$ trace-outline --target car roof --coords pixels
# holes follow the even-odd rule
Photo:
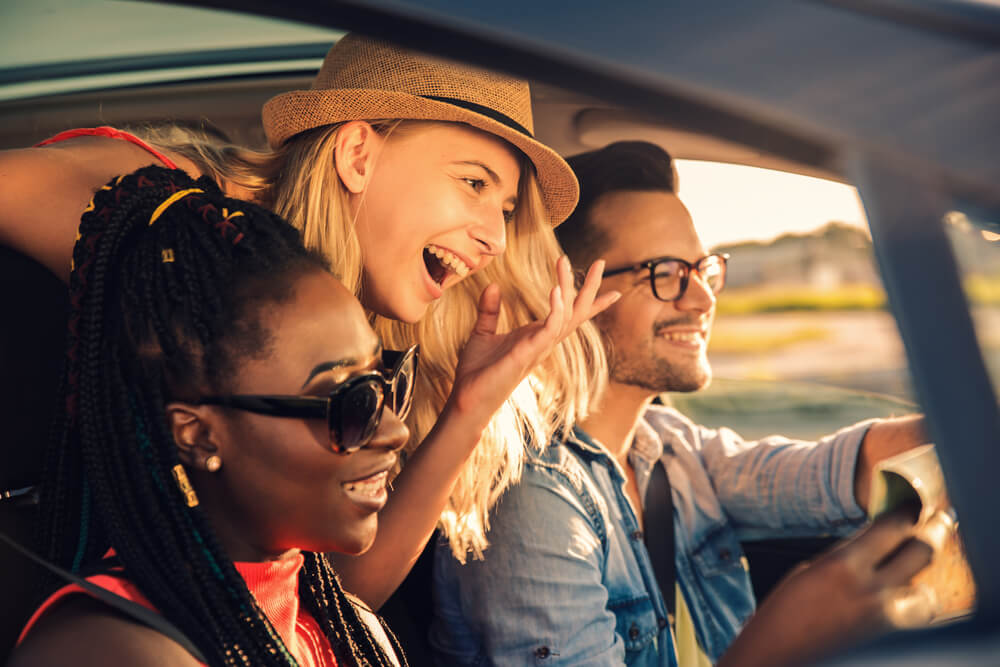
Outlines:
[[[461,3],[450,0],[344,2],[318,8],[306,2],[188,0],[185,7],[100,0],[7,3],[1,13],[11,30],[0,47],[0,98],[7,100],[51,94],[187,79],[228,79],[271,71],[298,77],[275,84],[305,84],[329,46],[352,23],[406,44],[514,71],[551,86],[535,96],[563,113],[557,124],[574,127],[583,144],[555,136],[554,147],[568,154],[608,136],[663,134],[679,157],[713,158],[846,179],[851,152],[876,152],[918,166],[991,208],[1000,208],[1000,133],[994,118],[1000,110],[1000,9],[992,2],[921,0],[915,2],[795,1],[637,3],[626,12],[618,5],[591,0],[574,3],[571,14],[558,2]],[[95,13],[113,15],[106,35],[75,31],[78,19]],[[212,11],[211,7],[263,14],[254,16]],[[635,109],[651,111],[649,118],[633,113]],[[580,95],[592,92],[601,105]]]
[[[1000,12],[994,3],[961,1],[872,2],[771,0],[621,4],[591,0],[566,4],[512,0],[502,3],[464,3],[447,0],[343,2],[315,8],[311,3],[237,2],[214,0],[196,4],[243,9],[362,29],[409,45],[477,62],[647,110],[667,125],[717,137],[846,177],[852,151],[876,152],[918,167],[993,208],[999,206],[1000,136],[995,119],[1000,107]]]
[[[564,155],[615,139],[653,136],[680,158],[711,159],[845,180],[851,149],[877,150],[922,167],[999,208],[1000,196],[992,186],[1000,175],[996,156],[1000,141],[988,112],[1000,109],[1000,92],[994,82],[1000,67],[998,13],[983,2],[917,2],[934,10],[886,12],[883,3],[789,1],[640,3],[630,11],[602,2],[575,3],[569,27],[561,3],[508,2],[463,4],[450,1],[334,3],[326,10],[307,4],[189,0],[186,7],[101,0],[41,0],[7,4],[1,14],[12,29],[0,48],[0,100],[6,100],[0,146],[12,146],[23,140],[32,99],[21,105],[8,101],[69,92],[64,106],[30,122],[35,130],[66,127],[75,110],[93,102],[86,89],[121,88],[124,104],[157,106],[156,93],[186,96],[205,109],[204,96],[233,94],[263,99],[277,91],[306,86],[329,45],[352,20],[411,45],[530,74],[550,125],[538,133]],[[105,35],[75,31],[78,20],[96,13],[114,15]],[[282,18],[214,11],[210,7],[277,15]],[[245,120],[236,135],[244,139],[253,129]],[[520,53],[503,39],[515,34]],[[572,138],[560,129],[573,127]]]

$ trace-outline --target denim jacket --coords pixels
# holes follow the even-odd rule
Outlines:
[[[434,578],[435,615],[429,638],[440,665],[595,665],[676,666],[676,660],[665,608],[634,513],[624,491],[625,478],[619,463],[579,428],[572,435],[528,456],[521,482],[506,491],[491,514],[490,545],[483,559],[460,565],[443,540],[436,551]],[[854,499],[854,474],[859,446],[871,421],[854,425],[812,444],[776,436],[746,442],[731,430],[698,426],[670,407],[651,406],[640,423],[628,458],[636,474],[640,497],[644,497],[653,463],[662,456],[672,486],[677,582],[691,613],[699,642],[711,659],[718,661],[756,605],[739,540],[847,533],[862,523],[865,515]]]

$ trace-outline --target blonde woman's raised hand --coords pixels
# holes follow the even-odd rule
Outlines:
[[[556,264],[558,284],[549,293],[549,313],[545,319],[536,321],[504,334],[497,333],[501,304],[500,289],[493,283],[483,291],[478,304],[478,316],[469,339],[459,356],[454,385],[449,403],[460,411],[481,413],[483,426],[533,368],[561,341],[584,322],[613,304],[621,295],[617,290],[598,295],[605,263],[601,259],[592,264],[579,290],[575,289],[573,272],[568,257],[562,256]]]

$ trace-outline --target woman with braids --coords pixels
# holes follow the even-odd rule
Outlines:
[[[324,257],[303,247],[297,231],[275,215],[243,201],[226,198],[206,177],[194,182],[181,171],[151,166],[102,186],[86,209],[74,249],[67,361],[64,383],[65,413],[53,445],[43,489],[44,530],[50,559],[68,569],[103,572],[90,581],[162,614],[211,665],[399,665],[394,642],[368,609],[345,594],[323,552],[362,553],[374,542],[378,511],[386,501],[386,478],[408,436],[403,419],[414,387],[415,349],[403,354],[385,352],[356,299],[327,271]],[[60,590],[30,619],[12,665],[185,665],[199,662],[169,637],[134,621],[72,585]]]
[[[155,162],[177,166],[193,176],[209,176],[230,196],[251,200],[283,216],[301,231],[305,244],[328,258],[335,276],[358,297],[387,346],[402,349],[419,342],[424,369],[411,415],[406,465],[395,481],[375,546],[359,558],[339,557],[337,563],[347,588],[377,608],[402,581],[438,523],[461,559],[486,547],[487,510],[520,472],[525,442],[546,443],[554,431],[576,421],[599,385],[602,350],[589,318],[617,299],[617,292],[596,297],[603,263],[596,262],[577,294],[568,260],[562,258],[551,229],[570,213],[579,193],[574,175],[557,153],[533,139],[529,90],[525,82],[421,55],[351,34],[331,49],[311,89],[280,94],[265,105],[262,117],[271,148],[263,151],[148,134],[149,143],[111,128],[77,130],[54,137],[43,146],[0,154],[0,242],[39,260],[58,275],[66,277],[74,226],[93,191],[113,176]],[[558,305],[554,327],[542,327],[551,303]]]

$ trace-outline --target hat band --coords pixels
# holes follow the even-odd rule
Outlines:
[[[456,98],[438,96],[424,95],[423,98],[453,105],[478,113],[498,122],[527,136],[533,138],[533,135],[524,127],[511,118],[491,108],[472,102]]]

